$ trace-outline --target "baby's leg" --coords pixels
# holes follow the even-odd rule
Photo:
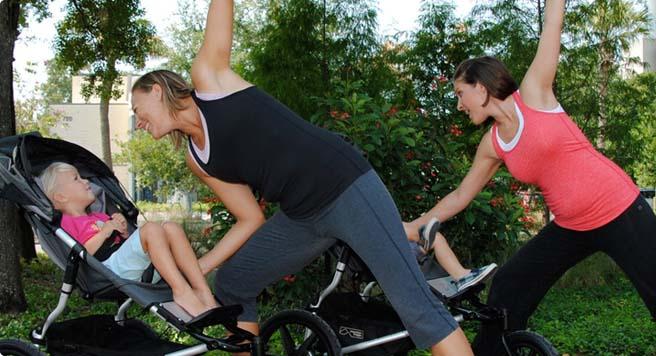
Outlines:
[[[161,276],[169,285],[172,289],[174,301],[187,311],[191,316],[196,316],[209,309],[197,296],[192,288],[187,282],[177,266],[172,253],[173,246],[170,245],[165,232],[162,226],[156,223],[149,223],[143,225],[140,229],[140,236],[142,245],[144,249],[149,255],[153,264]]]
[[[172,222],[166,222],[161,225],[165,232],[175,260],[179,269],[184,275],[189,282],[195,293],[204,304],[209,307],[214,307],[218,306],[215,299],[201,270],[196,256],[184,231],[180,225]]]
[[[438,232],[435,237],[435,240],[433,246],[436,259],[440,266],[442,266],[452,278],[456,280],[468,274],[470,270],[463,267],[456,256],[443,235]]]

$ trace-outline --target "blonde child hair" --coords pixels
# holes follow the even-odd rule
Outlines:
[[[57,187],[57,176],[61,173],[66,171],[77,170],[73,165],[67,163],[61,162],[54,162],[47,167],[41,174],[39,177],[43,186],[44,192],[49,199],[54,203],[53,198],[55,192]]]

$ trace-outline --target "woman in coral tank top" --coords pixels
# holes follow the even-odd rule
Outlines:
[[[527,321],[551,286],[570,268],[593,253],[600,251],[606,253],[625,271],[647,306],[652,316],[656,319],[656,217],[629,176],[619,167],[596,150],[560,106],[553,92],[552,87],[558,64],[561,29],[564,12],[564,0],[549,0],[546,4],[544,25],[536,55],[519,88],[501,62],[494,58],[484,57],[467,60],[460,64],[454,76],[455,92],[458,98],[458,110],[466,112],[475,125],[480,125],[490,117],[494,119],[491,130],[485,134],[478,148],[472,167],[457,189],[450,193],[425,215],[404,225],[410,240],[417,240],[416,229],[434,216],[443,222],[463,210],[483,188],[501,165],[505,164],[512,175],[520,181],[536,185],[541,191],[555,218],[517,252],[498,272],[493,280],[488,300],[491,305],[508,309],[510,329],[525,329]],[[474,344],[476,354],[494,353],[500,339],[498,326],[483,326]]]

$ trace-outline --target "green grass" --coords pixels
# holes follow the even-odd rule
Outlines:
[[[614,265],[602,256],[594,256],[571,271],[549,292],[530,321],[530,328],[548,338],[562,354],[577,355],[656,355],[656,323],[652,322],[646,308],[630,283]],[[29,310],[17,315],[0,314],[0,338],[17,338],[27,340],[31,329],[42,322],[57,303],[62,274],[47,258],[41,256],[36,260],[23,266],[23,283]],[[113,314],[117,308],[114,303],[89,303],[74,293],[61,320],[86,315],[104,313]],[[183,343],[194,343],[191,338],[181,336],[164,322],[149,314],[145,314],[134,305],[129,312],[129,316],[136,316],[145,321],[164,338]],[[463,327],[470,338],[475,334],[476,326],[468,324]],[[219,328],[210,331],[211,335],[221,336],[222,332]],[[592,271],[600,272],[604,277],[591,277]],[[413,355],[425,355],[424,351],[414,351]]]
[[[604,254],[596,254],[585,260],[565,274],[556,285],[547,295],[530,321],[530,327],[547,337],[561,353],[582,355],[656,355],[656,323],[652,321],[649,312],[636,291],[620,269]]]
[[[530,322],[531,328],[547,337],[561,353],[588,355],[656,355],[656,324],[651,320],[647,309],[628,280],[621,278],[612,285],[588,287],[554,288],[547,295]]]

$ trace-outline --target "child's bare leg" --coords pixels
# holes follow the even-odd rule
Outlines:
[[[146,223],[140,229],[140,236],[143,249],[148,253],[153,264],[161,276],[169,285],[172,289],[174,301],[187,311],[191,316],[196,316],[209,309],[197,296],[192,288],[187,282],[184,277],[180,272],[171,252],[172,246],[170,246],[164,230],[161,225],[154,223]]]
[[[162,226],[171,247],[171,251],[179,269],[184,275],[198,297],[207,307],[214,307],[218,306],[204,276],[201,271],[197,258],[184,231],[180,225],[172,222],[164,222]]]
[[[442,266],[450,276],[456,280],[468,274],[471,270],[463,268],[459,261],[443,235],[438,232],[435,237],[434,246],[433,244],[436,259],[440,266]]]

